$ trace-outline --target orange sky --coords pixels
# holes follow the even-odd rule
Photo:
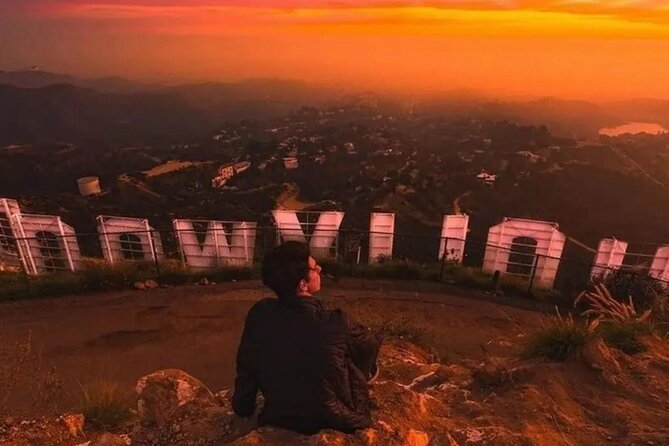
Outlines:
[[[89,76],[120,75],[127,77],[196,80],[220,80],[271,76],[350,84],[355,87],[413,90],[466,88],[591,99],[602,99],[638,96],[669,98],[669,1],[635,0],[454,0],[413,1],[401,0],[322,1],[306,0],[69,0],[0,0],[0,68],[7,69],[36,64],[46,69]]]

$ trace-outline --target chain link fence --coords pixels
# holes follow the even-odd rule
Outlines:
[[[15,238],[8,228],[0,227],[0,263],[4,271],[0,275],[0,294],[3,289],[2,282],[14,281],[14,287],[30,290],[34,283],[61,274],[90,275],[92,270],[102,277],[104,269],[120,271],[125,275],[125,285],[135,278],[156,278],[166,281],[199,277],[224,277],[231,271],[237,271],[240,278],[257,276],[257,269],[265,254],[287,238],[311,241],[316,237],[329,237],[333,239],[329,247],[315,252],[325,274],[331,277],[349,276],[413,280],[427,280],[494,292],[546,296],[556,299],[566,299],[591,286],[594,254],[590,253],[591,260],[577,260],[566,256],[555,258],[536,254],[536,241],[529,239],[516,240],[511,247],[495,246],[476,239],[443,239],[439,234],[373,233],[364,230],[342,229],[333,234],[301,232],[290,238],[273,226],[262,226],[232,222],[188,221],[189,226],[179,226],[177,219],[171,229],[141,229],[90,233],[58,234],[48,231],[38,231],[35,237]],[[639,292],[640,282],[659,290],[665,289],[669,283],[649,275],[649,255],[628,254],[624,265],[617,268],[602,268],[604,277],[615,274],[616,291],[624,295]],[[370,255],[370,238],[380,234],[392,241],[392,252],[379,256]],[[491,266],[488,260],[491,252],[508,260]],[[100,289],[114,288],[114,283]],[[549,265],[556,265],[552,273]]]

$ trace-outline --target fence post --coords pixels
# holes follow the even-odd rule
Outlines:
[[[532,269],[532,273],[530,278],[528,290],[528,295],[532,295],[534,281],[535,281],[537,267],[538,263],[539,256],[540,255],[535,253]]]
[[[160,276],[160,269],[159,260],[157,256],[157,252],[155,246],[154,232],[159,232],[157,231],[150,230],[149,235],[151,243],[150,243],[154,260],[155,267],[156,273],[156,277]]]
[[[26,292],[29,293],[31,288],[30,279],[26,266],[23,261],[21,257],[20,250],[16,249],[19,257],[19,264],[21,265],[21,269],[24,279],[25,286],[26,288]]]
[[[443,282],[443,277],[444,277],[447,254],[448,242],[448,237],[444,237],[443,239],[444,245],[444,250],[442,254],[441,262],[441,266],[439,280],[440,283]]]

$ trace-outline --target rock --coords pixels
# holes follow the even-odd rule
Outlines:
[[[427,446],[430,441],[428,434],[420,430],[410,429],[404,437],[403,445],[408,446]]]
[[[144,285],[145,289],[154,289],[159,287],[159,285],[155,280],[149,279],[144,282]]]
[[[205,276],[198,281],[198,285],[206,286],[210,284],[210,282]]]
[[[83,414],[66,414],[61,417],[62,422],[65,426],[70,436],[75,438],[79,436],[84,434],[83,430],[85,422],[85,418]]]
[[[232,446],[260,446],[265,444],[263,436],[257,432],[253,432],[232,442]]]
[[[364,446],[373,446],[377,445],[379,435],[375,429],[368,428],[368,429],[361,430],[357,432],[357,435],[362,442]]]
[[[3,422],[6,427],[10,427],[14,425],[16,421],[15,420],[14,418],[10,417],[6,417],[3,421]]]
[[[105,432],[99,437],[91,442],[89,446],[128,446],[132,443],[129,438],[125,436],[121,436]]]
[[[170,422],[178,415],[183,416],[190,415],[196,417],[204,410],[218,405],[214,396],[204,384],[181,370],[171,369],[160,371],[143,377],[137,382],[136,389],[138,401],[138,412],[142,423],[162,426]]]
[[[504,361],[498,358],[487,358],[472,374],[473,381],[480,387],[493,387],[498,386],[508,381],[509,381],[509,373]]]
[[[133,286],[134,286],[135,289],[140,290],[145,290],[146,288],[145,283],[143,282],[137,281],[139,282],[135,282]]]
[[[322,432],[311,437],[311,439],[308,444],[311,446],[345,446],[346,442],[346,435],[340,432],[332,431]]]

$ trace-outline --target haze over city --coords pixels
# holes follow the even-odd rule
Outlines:
[[[669,52],[669,1],[490,0],[462,1],[368,0],[364,1],[266,0],[122,0],[4,0],[0,6],[0,69],[8,70],[35,65],[47,70],[91,77],[115,75],[140,80],[183,82],[237,80],[246,78],[275,77],[364,88],[416,92],[467,88],[503,94],[532,95],[599,100],[639,97],[669,98],[666,57]]]

